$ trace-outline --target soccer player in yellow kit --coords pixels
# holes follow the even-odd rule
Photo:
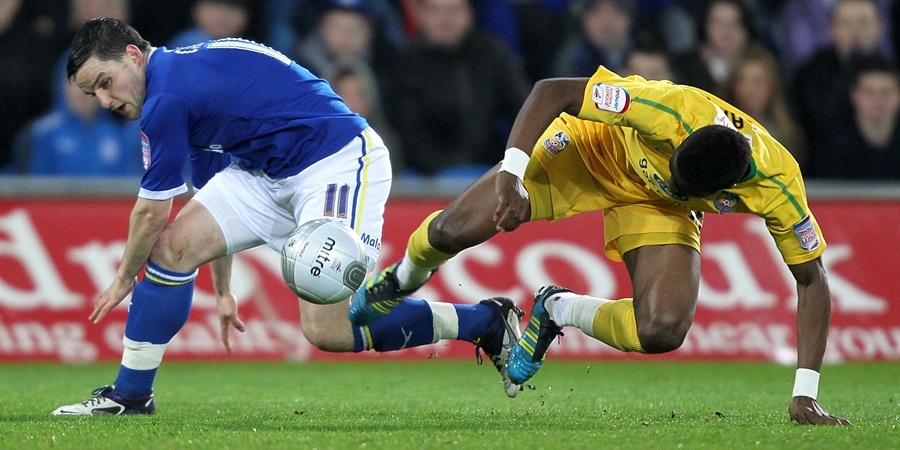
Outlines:
[[[633,283],[633,298],[614,300],[589,297],[553,285],[538,290],[527,327],[518,343],[508,345],[508,395],[538,371],[548,347],[564,326],[573,326],[617,349],[651,354],[673,351],[681,345],[692,322],[698,298],[702,214],[740,212],[761,216],[798,285],[798,364],[789,416],[802,424],[850,424],[847,420],[829,415],[816,401],[820,369],[828,335],[831,300],[826,274],[820,258],[827,245],[808,204],[799,167],[786,149],[752,118],[723,101],[699,89],[635,76],[623,78],[601,66],[590,79],[550,79],[537,82],[514,123],[504,161],[479,179],[445,209],[431,214],[410,237],[406,255],[357,292],[350,310],[350,320],[359,325],[378,318],[427,281],[436,268],[462,250],[483,242],[499,232],[512,231],[525,221],[556,220],[584,212],[604,210],[605,253],[611,260],[624,261]]]

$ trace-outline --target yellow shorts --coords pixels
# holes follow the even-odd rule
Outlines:
[[[599,123],[569,122],[558,117],[539,139],[533,151],[525,176],[525,186],[529,193],[532,212],[531,220],[557,220],[583,213],[602,210],[604,215],[604,253],[612,261],[622,261],[622,255],[628,251],[645,246],[671,244],[683,244],[700,251],[700,228],[702,219],[691,211],[666,201],[647,189],[635,174],[630,174],[624,153],[615,147],[617,129]]]

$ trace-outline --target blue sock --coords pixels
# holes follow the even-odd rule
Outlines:
[[[183,326],[186,322],[190,311],[195,279],[197,271],[190,273],[181,273],[163,269],[152,262],[148,262],[144,279],[135,286],[126,322],[123,359],[115,384],[115,389],[129,397],[138,397],[150,391],[157,371],[168,343]]]
[[[388,314],[367,326],[359,327],[353,327],[354,339],[354,352],[358,352],[371,349],[381,352],[410,348],[433,343],[434,335],[432,310],[425,301],[408,298],[401,303]]]
[[[459,326],[457,339],[470,342],[482,336],[493,315],[492,310],[487,306],[479,303],[477,304],[453,304],[458,316],[458,322]]]

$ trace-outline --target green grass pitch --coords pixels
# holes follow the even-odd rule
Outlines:
[[[112,381],[117,365],[0,364],[0,448],[114,448],[405,449],[655,449],[659,448],[900,449],[900,363],[856,363],[824,367],[818,400],[832,413],[852,420],[854,427],[811,427],[789,422],[787,412],[794,369],[767,363],[549,361],[517,399],[507,399],[493,367],[466,361],[432,359],[409,362],[390,361],[287,363],[165,363],[158,373],[156,389],[158,412],[155,416],[51,417],[48,413],[61,404],[85,400],[92,389]]]

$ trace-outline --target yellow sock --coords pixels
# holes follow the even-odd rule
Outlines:
[[[606,303],[598,309],[593,320],[592,329],[592,336],[612,347],[625,352],[637,351],[644,353],[638,337],[633,299],[627,298]]]
[[[407,251],[407,255],[412,263],[420,267],[429,268],[437,267],[456,255],[442,252],[432,247],[428,239],[428,228],[432,220],[443,210],[439,210],[429,215],[411,235],[408,242]]]

